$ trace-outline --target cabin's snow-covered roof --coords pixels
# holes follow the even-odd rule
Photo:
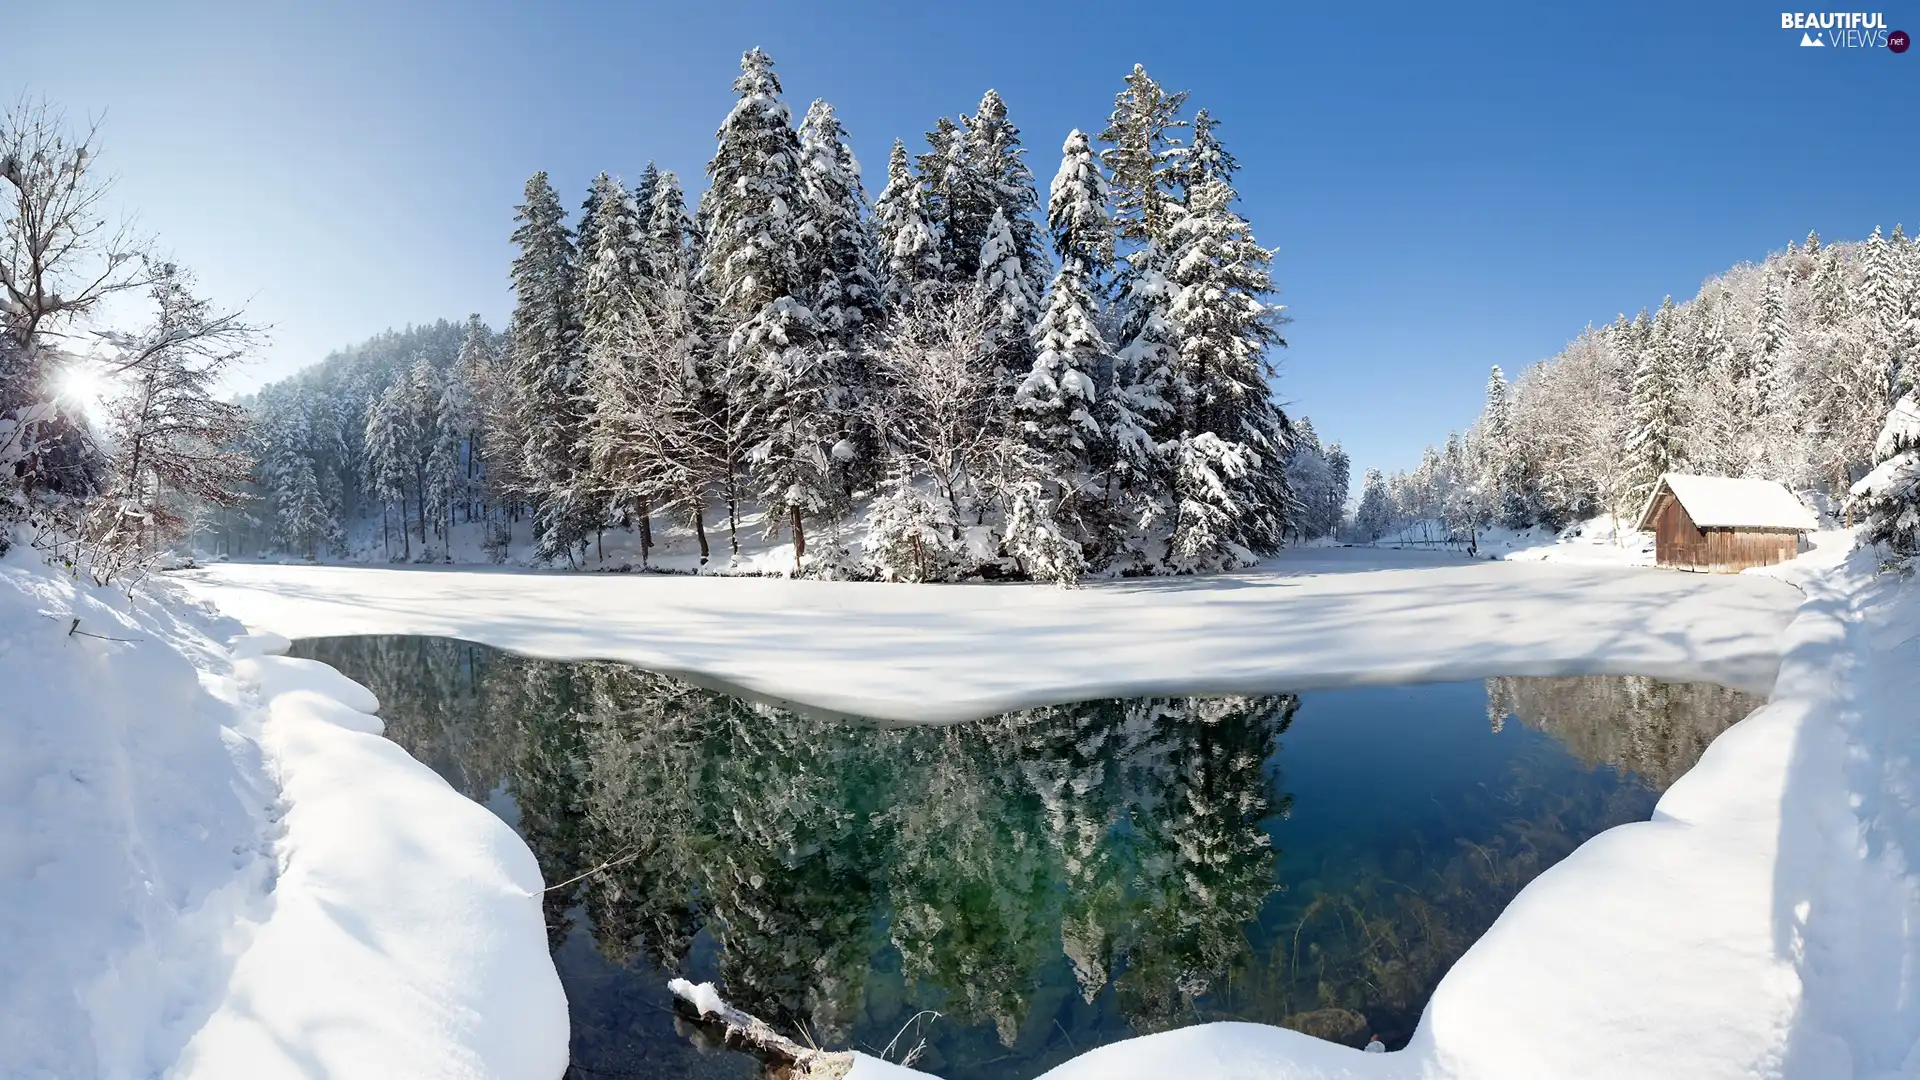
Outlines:
[[[1702,528],[1745,528],[1813,531],[1819,527],[1813,515],[1786,487],[1774,481],[1670,473],[1664,474],[1640,517],[1638,528],[1648,529],[1661,487],[1672,491],[1696,526]]]

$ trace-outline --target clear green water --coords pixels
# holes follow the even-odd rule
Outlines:
[[[1080,1051],[1130,1035],[1223,1018],[1279,1023],[1357,1044],[1372,1030],[1396,1047],[1410,1035],[1437,980],[1524,884],[1603,828],[1648,817],[1658,796],[1721,730],[1760,702],[1721,687],[1626,677],[1518,679],[1247,697],[1102,700],[1033,709],[950,727],[891,728],[810,719],[620,664],[537,662],[448,638],[362,637],[301,641],[294,653],[328,662],[379,694],[388,735],[520,832],[551,883],[610,866],[548,896],[547,928],[573,1017],[572,1077],[759,1077],[753,1058],[714,1049],[675,1013],[663,984],[674,973],[718,982],[729,1000],[799,1038],[872,1052],[926,1042],[917,1066],[952,1080],[1026,1080]]]

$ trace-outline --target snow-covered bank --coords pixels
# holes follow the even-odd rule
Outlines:
[[[217,642],[240,628],[162,585],[132,601],[112,590],[84,588],[35,561],[23,545],[0,565],[0,830],[0,1076],[25,1078],[411,1076],[555,1080],[566,1065],[566,1009],[546,948],[534,859],[507,827],[380,736],[372,695],[327,668],[260,653],[285,643],[244,639],[234,654]]]
[[[1801,599],[1794,587],[1759,576],[1709,576],[1609,567],[1473,561],[1448,553],[1311,548],[1291,551],[1256,571],[1212,577],[1114,582],[1068,591],[1036,586],[907,586],[776,580],[227,564],[181,575],[191,588],[254,627],[294,636],[425,634],[465,638],[524,654],[561,659],[613,659],[725,683],[758,695],[822,709],[907,721],[963,719],[1040,703],[1121,695],[1256,692],[1529,674],[1636,674],[1708,680],[1759,693],[1773,685],[1781,632]]]

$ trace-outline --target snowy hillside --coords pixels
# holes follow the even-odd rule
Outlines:
[[[499,821],[382,738],[372,695],[322,666],[267,655],[285,642],[243,637],[232,651],[218,642],[240,628],[163,585],[138,597],[76,585],[21,546],[0,562],[0,745],[0,948],[0,1076],[161,1076],[224,1078],[390,1075],[552,1080],[564,1067],[566,1010],[545,946],[538,872],[526,847]]]

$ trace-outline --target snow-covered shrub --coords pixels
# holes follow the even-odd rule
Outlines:
[[[1040,481],[1028,481],[1016,485],[1010,495],[1004,544],[1007,552],[1030,578],[1066,586],[1076,584],[1086,572],[1087,564],[1080,546],[1059,523]]]

